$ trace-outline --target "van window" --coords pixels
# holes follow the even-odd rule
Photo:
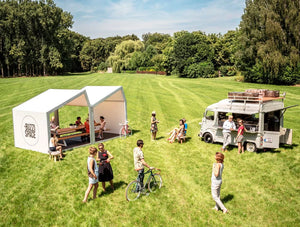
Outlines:
[[[206,111],[206,116],[204,117],[208,120],[214,120],[214,112],[212,111]]]
[[[228,118],[228,116],[225,116],[228,114],[225,112],[219,112],[218,115],[218,124],[221,128],[222,127],[224,123]]]
[[[264,130],[267,131],[279,131],[280,129],[280,110],[276,111],[274,111],[266,113],[265,112],[264,119]]]

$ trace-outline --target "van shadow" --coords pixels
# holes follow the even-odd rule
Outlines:
[[[227,195],[222,199],[223,203],[226,203],[230,201],[235,197],[233,196],[235,195],[229,194]]]
[[[114,193],[114,191],[119,190],[117,189],[122,188],[123,185],[127,185],[126,184],[124,181],[120,181],[118,182],[114,182],[114,190],[111,189],[109,181],[108,183],[107,181],[105,186],[106,192],[103,191],[102,186],[102,182],[99,182],[98,190],[102,190],[100,194],[98,195],[99,197],[108,195]]]
[[[258,153],[263,153],[267,152],[272,153],[279,153],[281,152],[280,148],[282,149],[293,150],[293,149],[298,147],[299,145],[294,143],[291,145],[285,144],[281,144],[279,149],[266,148],[257,152]]]

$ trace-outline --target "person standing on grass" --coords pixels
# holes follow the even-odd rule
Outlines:
[[[236,127],[234,122],[233,121],[233,117],[234,116],[230,115],[228,116],[228,120],[225,121],[223,125],[223,147],[221,149],[224,153],[224,151],[226,152],[227,151],[226,148],[231,142],[231,131],[236,130]]]
[[[143,146],[144,145],[143,140],[137,140],[137,147],[133,149],[134,163],[134,167],[135,169],[138,173],[137,181],[139,181],[141,185],[142,189],[143,188],[144,172],[144,166],[148,167],[150,169],[154,169],[154,168],[147,164],[144,159],[144,155],[142,150]],[[140,190],[139,188],[138,190]]]
[[[87,160],[87,168],[89,179],[89,185],[85,193],[85,196],[82,202],[84,203],[87,202],[87,199],[90,192],[93,187],[94,187],[93,192],[93,199],[97,198],[96,197],[98,186],[98,167],[95,158],[94,158],[97,153],[97,148],[93,147],[90,147],[89,150],[89,156]]]
[[[245,129],[243,122],[244,124],[243,120],[239,120],[239,125],[240,125],[238,129],[238,133],[236,139],[236,140],[238,144],[238,154],[240,154],[242,150],[242,153],[244,153],[244,149],[243,142],[244,138],[243,134],[246,130],[247,132],[246,127]]]
[[[158,119],[157,121],[156,118],[156,112],[154,111],[152,112],[151,121],[151,126],[150,130],[152,134],[152,140],[155,140],[156,139],[156,135],[158,130],[157,123],[159,123]]]
[[[98,154],[97,161],[99,161],[99,178],[98,176],[99,182],[102,182],[102,187],[104,192],[106,191],[105,186],[105,182],[108,181],[110,182],[111,188],[114,192],[113,177],[113,171],[110,162],[110,160],[114,158],[112,154],[108,151],[104,149],[104,144],[102,143],[101,142],[98,146],[99,150]]]
[[[213,164],[212,174],[211,181],[211,189],[212,197],[215,201],[216,203],[214,208],[217,212],[220,208],[223,212],[223,213],[227,213],[228,211],[220,199],[220,193],[222,182],[222,175],[224,167],[223,160],[224,162],[224,156],[222,153],[218,152],[216,152],[215,159],[218,162]]]

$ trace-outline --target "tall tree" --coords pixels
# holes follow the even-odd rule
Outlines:
[[[246,7],[240,25],[240,35],[239,40],[240,46],[236,56],[239,58],[239,65],[245,76],[246,81],[263,83],[278,84],[294,84],[299,80],[300,68],[300,13],[300,1],[290,0],[246,0]]]

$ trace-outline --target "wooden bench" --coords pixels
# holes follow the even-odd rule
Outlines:
[[[64,146],[68,146],[67,145],[65,141],[67,139],[79,137],[86,136],[90,135],[90,133],[84,132],[85,133],[80,133],[72,134],[64,136],[58,138],[58,141],[62,141],[64,142]]]

